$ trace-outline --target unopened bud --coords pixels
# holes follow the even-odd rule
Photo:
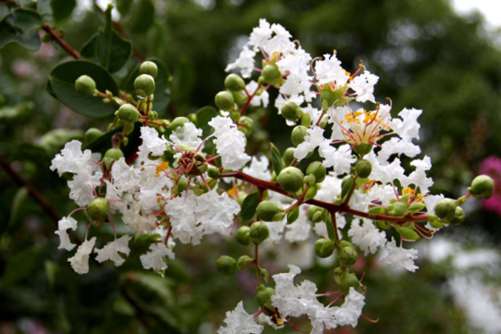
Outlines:
[[[154,77],[148,74],[140,74],[134,81],[134,87],[139,96],[148,96],[154,93],[155,89],[155,82]]]
[[[261,202],[257,206],[256,210],[256,214],[257,218],[266,221],[271,221],[275,220],[276,215],[282,212],[282,209],[274,202],[269,200],[265,200]]]
[[[332,240],[328,239],[322,238],[317,240],[316,241],[314,246],[315,252],[315,253],[318,257],[323,258],[329,257],[333,252],[335,247],[335,243]]]
[[[220,92],[216,94],[214,101],[216,106],[220,109],[223,110],[227,110],[225,111],[232,109],[234,106],[234,99],[232,94],[228,91],[220,91]]]
[[[275,64],[268,64],[267,66],[266,64],[262,70],[261,75],[262,79],[263,78],[264,82],[270,84],[274,85],[278,83],[281,78],[281,74],[279,69],[277,65]]]
[[[225,78],[224,83],[225,88],[231,91],[237,91],[244,90],[245,88],[245,83],[243,79],[238,75],[234,73],[230,74]]]
[[[100,130],[96,128],[90,128],[85,132],[84,137],[84,142],[87,144],[92,143],[103,135],[103,132]]]
[[[78,92],[90,95],[93,95],[96,91],[96,84],[94,80],[94,79],[87,75],[82,75],[76,79],[75,82],[75,88]]]
[[[299,144],[303,142],[307,134],[308,130],[305,126],[300,125],[295,127],[294,127],[291,133],[291,141],[294,146],[298,146]]]
[[[449,219],[453,217],[457,206],[456,200],[446,198],[441,200],[436,204],[436,205],[434,209],[436,215],[440,218],[445,219]]]
[[[250,233],[250,228],[247,226],[241,226],[237,231],[235,237],[238,242],[243,245],[247,245],[250,244],[251,240]]]
[[[98,197],[91,201],[87,208],[87,213],[92,220],[99,221],[104,221],[107,217],[109,209],[108,201],[104,198],[102,197]]]
[[[323,181],[326,175],[326,169],[322,163],[318,161],[314,161],[307,166],[306,172],[308,175],[312,175],[314,176],[317,183],[319,183]]]
[[[268,238],[269,234],[269,230],[267,226],[264,222],[254,222],[250,227],[250,235],[251,239],[254,244],[259,244],[263,241]]]
[[[354,170],[357,175],[358,176],[362,178],[366,178],[371,174],[372,168],[371,164],[368,160],[362,159],[356,162],[354,166]]]
[[[233,257],[225,255],[221,255],[216,261],[216,265],[218,270],[223,273],[226,274],[231,274],[235,272],[237,268],[237,263],[235,259]]]
[[[120,120],[131,123],[136,123],[140,116],[140,114],[136,107],[131,104],[124,104],[120,106],[120,108],[116,111],[115,115],[116,114]]]
[[[188,118],[181,116],[174,118],[171,122],[169,126],[169,130],[174,131],[178,128],[184,126],[184,124],[190,122],[190,121]]]
[[[299,169],[295,167],[290,166],[281,170],[277,178],[278,182],[283,189],[289,192],[295,192],[303,188],[303,180],[304,176],[303,172]]]
[[[302,110],[295,102],[289,101],[282,106],[281,110],[281,114],[284,118],[288,120],[295,121],[299,119],[302,115]]]
[[[113,162],[118,160],[123,157],[123,152],[118,148],[111,148],[107,150],[104,155],[103,162],[107,169],[109,169],[113,163]]]
[[[153,77],[156,77],[158,73],[158,68],[156,64],[154,62],[150,61],[145,61],[140,65],[139,70],[139,72],[142,74],[147,74]]]
[[[484,175],[479,175],[473,179],[469,191],[473,196],[477,198],[482,199],[488,198],[492,196],[494,189],[494,180],[490,176]]]

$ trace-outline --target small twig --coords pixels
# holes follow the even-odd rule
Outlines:
[[[73,58],[79,60],[80,56],[79,52],[63,39],[60,34],[47,24],[43,23],[42,28],[58,45],[62,47],[65,52]]]

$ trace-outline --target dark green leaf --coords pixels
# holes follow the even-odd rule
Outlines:
[[[21,209],[24,203],[28,196],[28,194],[27,189],[23,187],[18,190],[15,195],[12,201],[9,220],[8,225],[9,229],[18,221],[21,215],[22,214]]]
[[[5,17],[0,23],[0,48],[12,42],[17,43],[26,48],[35,51],[39,49],[41,44],[40,38],[38,34],[38,29],[41,24],[41,18],[35,11],[24,9],[17,9]]]
[[[280,152],[277,147],[273,144],[271,142],[270,146],[272,167],[276,175],[278,175],[281,170],[283,169],[284,165]]]
[[[103,91],[107,90],[111,91],[114,95],[118,95],[118,88],[115,82],[109,73],[99,65],[86,61],[79,60],[77,61],[71,61],[63,63],[55,67],[52,71],[49,78],[48,87],[49,92],[56,98],[71,109],[76,112],[92,118],[103,118],[112,115],[116,108],[112,103],[104,103],[101,98],[77,92],[74,87],[74,83],[77,78],[82,75],[88,75],[95,80],[98,90]]]
[[[216,117],[219,113],[217,109],[211,106],[206,106],[197,110],[196,114],[197,126],[203,130],[203,136],[206,137],[210,134],[212,129],[208,124],[212,118]]]
[[[29,278],[32,273],[41,263],[45,259],[47,249],[39,245],[35,245],[35,246],[28,248],[13,255],[9,257],[6,266],[1,282],[6,285],[12,284],[21,280]]]
[[[139,0],[133,7],[131,10],[131,15],[128,23],[131,31],[134,33],[145,33],[152,25],[154,20],[155,8],[153,2],[150,0]]]
[[[72,13],[74,9],[76,6],[76,0],[50,0],[50,4],[52,11],[53,17],[55,21],[62,21],[69,17]]]
[[[242,219],[247,220],[251,219],[254,215],[260,199],[260,195],[259,192],[255,192],[248,195],[247,195],[242,204],[240,215]]]

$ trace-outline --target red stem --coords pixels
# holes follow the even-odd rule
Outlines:
[[[80,56],[79,52],[75,49],[61,37],[62,36],[47,24],[43,23],[42,28],[58,45],[62,47],[65,52],[73,58],[79,60]]]

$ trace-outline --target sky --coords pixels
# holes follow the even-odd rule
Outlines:
[[[451,0],[458,12],[463,13],[468,13],[475,9],[481,12],[485,17],[489,25],[496,27],[501,27],[501,0]]]

